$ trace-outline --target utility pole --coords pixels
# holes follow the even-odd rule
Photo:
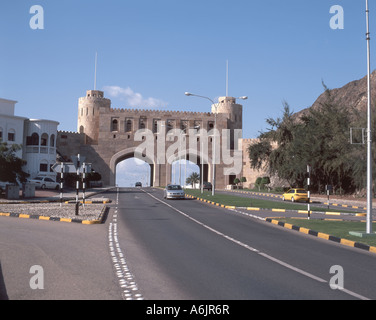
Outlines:
[[[368,0],[366,0],[366,15],[367,31],[366,35],[367,45],[367,62],[368,74],[367,79],[368,95],[367,118],[367,225],[366,230],[367,234],[372,234],[372,201],[373,197],[372,178],[372,131],[371,124],[372,126],[371,117],[371,85],[370,80],[371,74],[370,51],[370,43],[369,20],[369,11]]]

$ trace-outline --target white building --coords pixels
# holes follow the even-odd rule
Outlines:
[[[16,155],[28,162],[22,170],[30,174],[30,178],[40,175],[50,176],[56,178],[56,173],[52,172],[51,167],[56,161],[56,142],[58,122],[50,120],[36,120],[15,116],[15,105],[18,101],[0,99],[0,142],[5,142],[9,144],[18,144],[23,146],[22,150],[18,151]]]
[[[14,114],[16,101],[3,99],[0,98],[0,142],[5,142],[9,144],[17,144],[22,145],[24,141],[24,123],[27,118],[15,116]],[[23,151],[21,150],[16,153],[17,157],[22,158],[23,156]]]
[[[58,122],[50,120],[41,120],[29,119],[25,121],[25,126],[23,147],[23,159],[27,161],[27,164],[24,169],[25,172],[29,173],[31,178],[33,178],[38,175],[50,176],[55,179],[56,175],[51,168],[56,161],[56,142]]]

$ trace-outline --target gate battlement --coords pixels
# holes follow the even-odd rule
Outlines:
[[[209,131],[215,128],[215,118],[217,118],[217,129],[220,133],[224,129],[237,130],[242,129],[242,105],[237,104],[235,98],[229,97],[219,97],[219,102],[211,107],[211,112],[198,112],[145,109],[112,108],[110,99],[104,98],[104,92],[97,90],[88,90],[85,97],[78,98],[78,112],[77,133],[59,132],[59,153],[68,158],[78,154],[85,156],[88,162],[92,163],[93,169],[101,174],[104,185],[112,186],[116,184],[116,165],[123,160],[135,156],[135,150],[145,141],[135,141],[135,134],[141,130],[147,130],[153,133],[152,139],[156,140],[161,139],[160,132],[160,126],[165,127],[167,133],[172,129],[181,129],[188,140],[197,141],[198,148],[196,151],[186,150],[175,150],[181,159],[183,154],[190,158],[197,159],[199,165],[200,159],[200,135],[196,133],[193,138],[189,136],[193,128],[196,132],[202,129]],[[148,163],[152,166],[151,185],[156,186],[163,186],[171,183],[171,163],[157,163],[152,160]],[[228,164],[220,163],[216,164],[216,188],[223,188],[232,182],[236,175],[241,176],[242,167],[238,173],[227,175],[223,174],[228,167],[234,167]],[[212,163],[205,163],[203,174],[205,181],[212,181],[211,171]],[[232,155],[237,148],[239,137],[231,134],[228,149],[232,150]],[[220,135],[216,145],[220,147],[215,152],[222,155],[222,139]],[[174,142],[166,142],[163,146],[165,155]],[[209,146],[207,158],[212,158],[211,154],[213,147]],[[156,149],[154,156],[148,157],[154,159],[158,157]]]

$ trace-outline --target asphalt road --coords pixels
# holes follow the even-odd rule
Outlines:
[[[162,191],[157,189],[138,189],[130,188],[109,192],[105,195],[113,200],[109,214],[103,225],[88,225],[0,217],[0,299],[29,299],[33,300],[52,299],[100,299],[190,300],[329,299],[376,299],[376,277],[374,270],[376,258],[373,254],[288,230],[238,213],[194,200],[164,200]],[[331,290],[330,282],[334,275],[329,272],[332,266],[341,266],[344,272],[344,290]],[[43,267],[43,289],[31,289],[35,274],[30,271],[33,266]]]
[[[373,268],[376,261],[375,255],[290,231],[217,207],[193,200],[164,200],[162,191],[157,189],[120,189],[117,206],[120,245],[123,249],[129,266],[133,273],[139,291],[145,299],[226,299],[230,300],[267,299],[349,299],[367,298],[375,299],[376,278]],[[334,275],[330,273],[331,267],[340,265],[344,271],[344,291],[330,289],[330,281]]]
[[[105,225],[86,225],[71,223],[0,217],[0,299],[19,300],[86,300],[98,299],[102,300],[122,300],[117,280],[114,274],[108,247],[108,235]],[[40,279],[39,283],[43,288],[33,290],[29,283],[38,284],[36,276]],[[35,265],[43,268],[42,270],[32,269]]]

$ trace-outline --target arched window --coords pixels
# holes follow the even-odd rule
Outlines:
[[[47,133],[43,133],[41,137],[41,146],[47,146],[48,144],[48,135]]]
[[[132,120],[128,119],[126,122],[126,132],[131,132],[132,130]]]
[[[112,131],[118,131],[118,120],[117,119],[113,119],[112,122]]]
[[[54,147],[55,145],[55,136],[53,133],[50,137],[50,147]]]
[[[30,143],[30,145],[39,145],[39,135],[37,133],[33,133],[31,136]]]

